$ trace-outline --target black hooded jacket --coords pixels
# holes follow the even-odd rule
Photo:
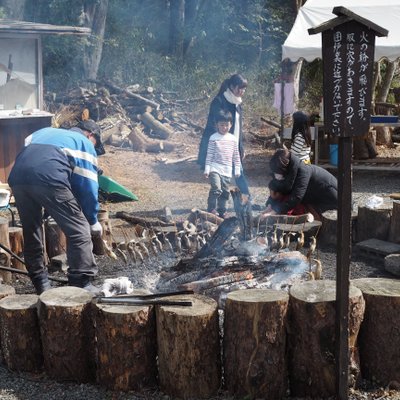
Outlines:
[[[234,133],[236,118],[235,120],[235,116],[236,110],[239,114],[240,127],[239,132],[239,144],[238,142],[240,157],[242,161],[244,152],[243,146],[242,123],[242,109],[241,104],[237,106],[227,101],[223,93],[216,96],[211,103],[207,122],[200,144],[197,162],[203,170],[205,167],[205,162],[206,158],[209,139],[217,130],[215,120],[218,113],[222,110],[231,113],[232,117],[232,126],[229,133]]]
[[[330,173],[324,169],[318,166],[304,163],[297,157],[291,154],[289,164],[283,180],[279,180],[273,179],[274,187],[280,192],[289,195],[286,201],[280,202],[274,202],[274,210],[279,214],[285,214],[290,210],[300,203],[306,205],[310,205],[320,213],[332,209],[337,209],[338,205],[337,190],[337,179]]]

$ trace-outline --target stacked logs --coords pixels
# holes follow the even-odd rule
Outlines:
[[[82,112],[83,109],[87,109],[91,118],[97,121],[102,128],[103,142],[119,147],[129,147],[135,151],[156,153],[173,151],[176,147],[170,140],[175,132],[201,131],[202,128],[193,123],[188,119],[187,114],[183,108],[195,102],[207,99],[207,97],[183,100],[177,99],[175,93],[158,92],[152,87],[142,88],[138,85],[133,85],[123,88],[107,81],[90,80],[91,88],[76,87],[61,95],[47,94],[47,101],[52,111],[57,112],[67,103],[69,108]]]
[[[178,398],[209,398],[215,396],[220,388],[223,374],[224,389],[234,397],[263,398],[282,398],[289,387],[292,396],[327,398],[335,395],[335,281],[314,281],[296,284],[287,292],[268,289],[249,289],[228,293],[223,324],[219,326],[219,313],[216,301],[202,295],[190,294],[165,298],[192,302],[190,306],[166,305],[140,305],[102,304],[92,299],[92,295],[80,288],[54,288],[39,296],[9,294],[0,301],[0,338],[4,362],[9,369],[20,371],[40,371],[43,359],[45,372],[56,380],[71,380],[81,382],[95,382],[112,390],[143,390],[158,387],[168,395]],[[397,328],[399,321],[392,319],[400,314],[400,283],[394,280],[370,278],[352,281],[349,294],[349,335],[351,386],[355,385],[361,372],[364,377],[377,380],[384,386],[400,379],[398,364],[400,339]],[[223,325],[223,336],[219,334]]]

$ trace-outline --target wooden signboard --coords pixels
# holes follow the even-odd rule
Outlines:
[[[338,17],[309,30],[309,34],[322,33],[324,113],[325,128],[339,138],[338,189],[337,250],[337,261],[335,334],[336,342],[335,356],[336,374],[336,391],[338,400],[348,400],[349,365],[349,272],[351,253],[351,207],[352,177],[351,168],[352,146],[352,137],[365,134],[369,130],[372,92],[372,77],[374,54],[375,36],[385,36],[389,33],[383,28],[343,7],[335,7],[333,11]]]
[[[324,44],[322,49],[323,67],[324,124],[326,130],[335,136],[357,136],[366,134],[369,130],[370,120],[370,111],[372,96],[373,63],[374,59],[375,32],[356,21],[352,20],[322,33],[322,40]]]

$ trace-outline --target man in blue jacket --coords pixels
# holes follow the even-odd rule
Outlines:
[[[51,287],[48,278],[47,270],[44,262],[42,221],[44,209],[57,223],[67,237],[68,280],[70,286],[82,287],[95,293],[98,289],[91,284],[91,279],[97,274],[98,270],[92,251],[91,235],[102,235],[102,228],[96,217],[99,209],[98,196],[98,173],[97,156],[105,153],[101,142],[99,126],[91,119],[79,123],[77,127],[68,130],[49,127],[36,131],[26,139],[26,146],[18,156],[9,176],[8,182],[12,190],[23,228],[24,244],[24,257],[30,277],[37,293],[40,294]]]

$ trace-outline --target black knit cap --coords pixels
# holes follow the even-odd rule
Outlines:
[[[101,155],[105,154],[105,150],[101,140],[101,130],[98,124],[94,121],[90,119],[86,120],[80,121],[79,122],[77,126],[81,129],[89,132],[94,136],[96,140],[95,149],[97,155]]]
[[[272,157],[270,161],[270,168],[273,173],[282,174],[284,175],[286,172],[290,162],[290,154],[289,150],[285,148],[286,149],[278,149]]]

